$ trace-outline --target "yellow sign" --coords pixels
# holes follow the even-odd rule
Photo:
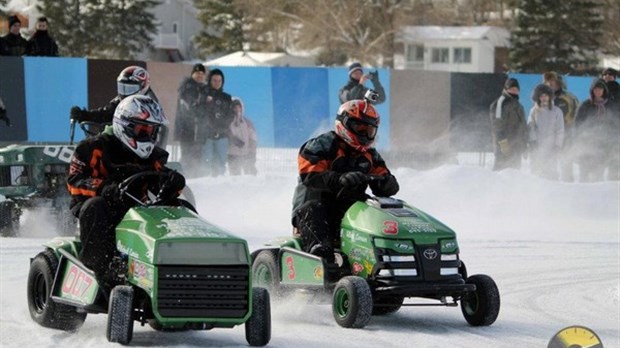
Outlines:
[[[570,326],[561,330],[554,335],[548,344],[548,348],[603,348],[603,345],[596,333],[590,329],[582,326]]]

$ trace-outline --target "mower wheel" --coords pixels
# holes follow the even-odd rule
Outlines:
[[[47,249],[36,256],[32,261],[30,265],[30,270],[28,275],[27,296],[29,311],[32,319],[39,324],[44,327],[69,331],[74,331],[80,328],[85,320],[87,314],[77,312],[75,308],[64,304],[56,303],[50,299],[54,279],[58,265],[58,260],[55,254],[51,250]]]
[[[134,291],[131,286],[118,285],[111,290],[108,310],[107,327],[106,334],[109,342],[116,342],[125,345],[129,344],[132,339],[134,323],[133,316],[133,303]]]
[[[273,298],[279,298],[285,296],[285,292],[280,285],[279,268],[277,260],[277,251],[271,250],[262,250],[256,257],[252,265],[253,286],[265,288]]]
[[[368,323],[371,318],[373,307],[373,301],[371,291],[369,286],[365,279],[355,276],[347,276],[338,281],[334,289],[332,304],[332,311],[334,318],[339,325],[346,328],[362,328]]]
[[[500,297],[498,288],[492,278],[486,275],[481,274],[467,277],[466,284],[475,284],[476,290],[465,295],[461,299],[461,309],[464,316],[468,323],[473,326],[488,326],[495,322],[498,316],[500,308]]]
[[[251,290],[253,290],[252,299],[252,313],[245,325],[246,340],[250,346],[264,346],[269,343],[271,336],[271,323],[270,300],[268,291],[264,288],[256,287]]]

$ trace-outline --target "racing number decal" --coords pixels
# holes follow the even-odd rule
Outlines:
[[[93,279],[84,272],[74,265],[72,265],[63,283],[62,290],[63,294],[68,294],[79,297],[83,296],[92,284]]]
[[[294,261],[292,257],[293,256],[287,256],[285,261],[288,267],[288,277],[290,280],[294,280],[296,276],[295,272]]]
[[[386,234],[390,234],[395,235],[393,234],[398,234],[398,222],[396,221],[384,221],[383,224],[383,233]]]
[[[57,158],[63,162],[70,163],[75,147],[73,146],[46,146],[43,150],[44,154],[54,158]]]

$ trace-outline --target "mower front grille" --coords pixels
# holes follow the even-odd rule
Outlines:
[[[249,311],[249,270],[248,265],[240,266],[160,266],[158,272],[158,283],[157,306],[160,315],[164,317],[224,318],[242,318]]]

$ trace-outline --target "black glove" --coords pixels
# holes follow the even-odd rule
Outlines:
[[[378,77],[378,71],[375,70],[374,72],[370,72],[368,75],[370,80],[374,83],[378,82],[379,78]]]
[[[104,198],[110,207],[114,209],[123,209],[125,205],[123,200],[117,183],[113,182],[107,182],[109,183],[104,183],[100,191],[100,195]]]
[[[77,121],[78,123],[81,122],[83,113],[81,108],[77,106],[73,106],[70,110],[70,119],[73,120]]]
[[[355,171],[357,172],[350,172],[342,174],[339,179],[339,183],[343,186],[349,188],[355,187],[363,184],[367,184],[368,180],[367,175],[361,172]]]
[[[171,170],[166,177],[163,177],[160,186],[159,198],[163,200],[175,198],[179,195],[179,193],[185,186],[186,182],[184,176],[176,171]]]
[[[6,110],[2,108],[0,108],[0,120],[3,120],[8,128],[9,126],[10,128],[11,124],[10,120],[7,116]]]
[[[387,197],[391,196],[395,194],[399,191],[399,185],[396,179],[393,175],[389,174],[384,180],[377,182],[377,189],[372,192],[378,196]]]

